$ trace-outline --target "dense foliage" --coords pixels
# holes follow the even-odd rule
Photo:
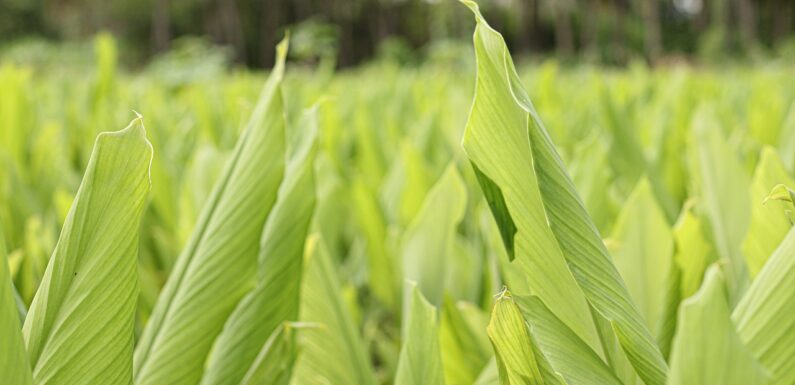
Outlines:
[[[795,81],[786,68],[650,69],[640,66],[617,72],[585,67],[561,70],[554,62],[516,69],[501,35],[487,24],[473,2],[464,1],[475,12],[474,61],[431,63],[409,70],[384,61],[349,72],[292,68],[285,60],[288,38],[278,45],[276,66],[265,78],[253,73],[118,73],[113,39],[98,37],[95,72],[57,73],[6,64],[0,67],[0,327],[0,378],[12,384],[584,384],[791,384],[795,379],[795,232],[791,231],[795,161]],[[130,118],[134,120],[122,131],[107,132]]]

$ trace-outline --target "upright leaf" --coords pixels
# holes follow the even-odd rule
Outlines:
[[[449,384],[472,384],[487,364],[492,355],[491,349],[485,331],[487,320],[484,314],[479,309],[468,303],[461,302],[457,303],[450,297],[446,295],[441,314],[440,337],[440,347],[444,372],[445,382]]]
[[[528,324],[533,339],[552,367],[570,385],[589,385],[602,384],[621,385],[622,383],[616,376],[612,369],[607,366],[598,355],[549,310],[539,298],[534,296],[514,298]]]
[[[501,227],[516,226],[517,232],[507,249],[516,251],[516,258],[531,261],[537,269],[528,269],[536,294],[547,304],[557,307],[550,310],[560,319],[581,324],[567,325],[592,346],[593,334],[587,333],[592,318],[583,307],[579,293],[583,293],[597,314],[610,322],[617,338],[637,373],[647,385],[664,384],[667,369],[664,359],[633,302],[600,237],[581,202],[549,137],[519,80],[501,35],[489,27],[478,11],[475,2],[463,1],[475,11],[478,24],[475,33],[475,44],[478,72],[475,97],[463,141],[466,152],[478,172],[484,175],[478,180],[485,191],[499,191],[505,204],[490,204]],[[562,295],[570,294],[570,299],[561,305]],[[561,306],[569,306],[570,315],[561,311]],[[604,336],[603,341],[609,342],[614,337]],[[548,272],[542,269],[553,266]]]
[[[343,300],[338,276],[323,239],[318,234],[309,238],[306,249],[305,274],[302,281],[300,318],[303,323],[318,324],[317,328],[309,328],[302,330],[300,338],[301,354],[296,365],[293,384],[300,385],[351,384],[374,385],[375,381],[364,344]]]
[[[259,254],[259,273],[256,287],[243,298],[227,321],[212,350],[202,382],[206,385],[218,384],[237,385],[252,366],[259,352],[280,325],[287,321],[297,321],[299,309],[299,290],[301,282],[304,245],[311,220],[316,198],[314,172],[316,125],[316,111],[312,109],[306,113],[300,125],[301,141],[288,160],[285,178],[280,187],[277,200],[266,222],[262,236]]]
[[[738,336],[734,324],[731,319],[724,279],[720,269],[713,265],[707,272],[704,284],[696,294],[683,302],[679,314],[678,326],[673,345],[670,374],[667,385],[762,385],[767,383],[767,374]]]
[[[109,383],[131,385],[134,338],[134,318],[138,296],[137,259],[139,226],[149,189],[149,167],[152,157],[152,148],[147,139],[140,116],[122,131],[101,133],[97,138],[87,169],[65,222],[60,237],[30,308],[23,329],[35,384]]]
[[[673,229],[676,248],[675,259],[680,274],[680,298],[687,298],[696,292],[701,285],[702,279],[707,268],[712,259],[713,251],[702,225],[702,221],[693,211],[692,204],[686,203]]]
[[[741,339],[755,355],[763,366],[772,373],[772,384],[795,384],[795,317],[791,316],[795,303],[795,233],[795,229],[790,229],[788,234],[768,260],[734,310],[732,316]]]
[[[489,26],[479,13],[474,2],[464,1],[475,11],[477,23],[474,40],[478,68],[475,96],[463,141],[464,148],[473,166],[477,179],[497,223],[510,263],[507,268],[521,270],[515,274],[505,274],[522,280],[518,282],[508,282],[513,292],[524,295],[536,294],[548,304],[551,310],[594,349],[601,349],[600,341],[584,296],[571,272],[550,228],[533,166],[533,156],[529,144],[528,130],[529,116],[514,100],[506,67],[511,61],[501,36]]]
[[[413,284],[409,284],[410,288],[409,307],[405,319],[399,363],[394,384],[399,385],[444,384],[443,369],[440,354],[438,330],[438,322],[436,308],[425,299],[421,293],[419,287]]]
[[[663,345],[668,344],[665,340],[670,333],[662,329],[669,324],[663,317],[675,314],[675,307],[670,311],[666,311],[669,293],[677,283],[674,278],[673,249],[673,236],[664,213],[656,201],[650,183],[643,177],[624,204],[616,220],[610,240],[611,252],[614,262],[624,281],[631,296],[644,318],[649,329],[653,331],[658,341]]]
[[[286,39],[278,47],[278,60],[263,90],[245,130],[241,135],[230,161],[215,187],[189,240],[170,275],[136,349],[135,366],[135,382],[140,385],[196,384],[201,378],[205,361],[213,342],[221,331],[227,319],[242,298],[254,285],[256,274],[258,243],[266,219],[276,199],[277,190],[284,171],[285,151],[284,112],[281,88],[287,44]]]
[[[501,385],[541,385],[566,384],[565,380],[555,372],[537,345],[519,308],[508,291],[504,290],[499,295],[493,307],[491,319],[487,328],[488,335],[492,343],[496,358],[500,381]]]
[[[445,287],[444,275],[446,270],[451,269],[448,265],[452,263],[454,242],[457,226],[463,217],[466,206],[466,188],[454,165],[451,164],[439,180],[430,190],[417,215],[412,221],[403,236],[402,253],[403,272],[406,279],[416,282],[421,291],[425,294],[431,303],[441,305]]]
[[[242,385],[287,385],[292,377],[293,367],[295,361],[297,357],[297,351],[295,339],[295,330],[290,324],[286,323],[280,325],[273,331],[264,344],[257,355],[252,364],[244,374],[241,381],[234,383]]]
[[[745,259],[742,254],[741,244],[746,235],[750,218],[750,213],[748,189],[749,183],[748,178],[734,152],[723,137],[717,124],[707,110],[701,110],[694,120],[693,129],[695,131],[697,162],[693,171],[701,190],[701,201],[705,208],[705,212],[710,224],[715,245],[718,256],[726,261],[727,277],[730,297],[734,303],[747,285],[748,277]]]
[[[786,212],[791,207],[791,203],[774,200],[765,200],[775,185],[783,184],[789,186],[795,186],[795,182],[789,175],[783,163],[772,147],[764,147],[751,184],[750,198],[751,202],[751,220],[749,229],[742,245],[742,250],[748,265],[749,273],[752,278],[757,275],[768,258],[774,251],[791,227],[790,220]]]
[[[20,320],[14,298],[13,290],[13,283],[9,272],[3,236],[0,234],[0,341],[3,341],[0,350],[0,377],[11,384],[33,385],[33,378],[21,330]]]

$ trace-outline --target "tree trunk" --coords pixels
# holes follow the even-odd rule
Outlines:
[[[741,39],[744,45],[754,44],[756,37],[756,22],[754,4],[749,0],[735,0]]]
[[[659,9],[660,3],[656,0],[640,0],[640,10],[642,15],[644,26],[644,47],[647,59],[651,63],[655,63],[660,57],[663,50]]]
[[[582,18],[583,22],[581,33],[581,41],[583,53],[587,56],[592,57],[598,54],[598,23],[599,7],[598,0],[585,0],[585,10]]]
[[[571,21],[571,16],[568,2],[560,0],[552,0],[552,6],[555,16],[555,35],[557,54],[561,57],[569,57],[573,54],[574,48],[574,36]]]
[[[151,29],[152,37],[152,44],[155,52],[163,52],[168,50],[171,38],[170,19],[170,13],[169,0],[155,0],[153,8]]]

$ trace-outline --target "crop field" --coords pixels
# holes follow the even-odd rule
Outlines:
[[[269,72],[176,70],[167,66],[127,72],[112,36],[99,35],[87,70],[46,68],[0,61],[0,384],[281,385],[558,385],[795,385],[795,231],[795,73],[790,66],[629,66],[623,69],[512,59],[500,33],[490,27],[473,2],[464,0],[476,22],[470,51],[410,67],[382,61],[340,71],[291,63],[289,35],[277,46],[275,66]]]

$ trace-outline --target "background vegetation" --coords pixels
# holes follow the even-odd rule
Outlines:
[[[255,67],[269,67],[274,61],[273,48],[288,25],[295,33],[294,56],[314,60],[331,57],[341,66],[349,66],[380,54],[396,55],[405,61],[415,61],[451,42],[469,43],[471,31],[466,12],[449,0],[148,0],[141,1],[61,0],[1,0],[0,5],[0,41],[6,45],[22,38],[40,38],[59,41],[81,40],[103,30],[119,36],[126,58],[139,63],[154,54],[169,51],[185,36],[204,37],[210,42],[227,47],[233,61]],[[554,54],[567,59],[578,58],[601,63],[624,64],[636,57],[655,62],[696,58],[714,60],[761,57],[793,52],[795,25],[795,4],[787,0],[488,0],[480,2],[483,13],[502,34],[514,53]]]

